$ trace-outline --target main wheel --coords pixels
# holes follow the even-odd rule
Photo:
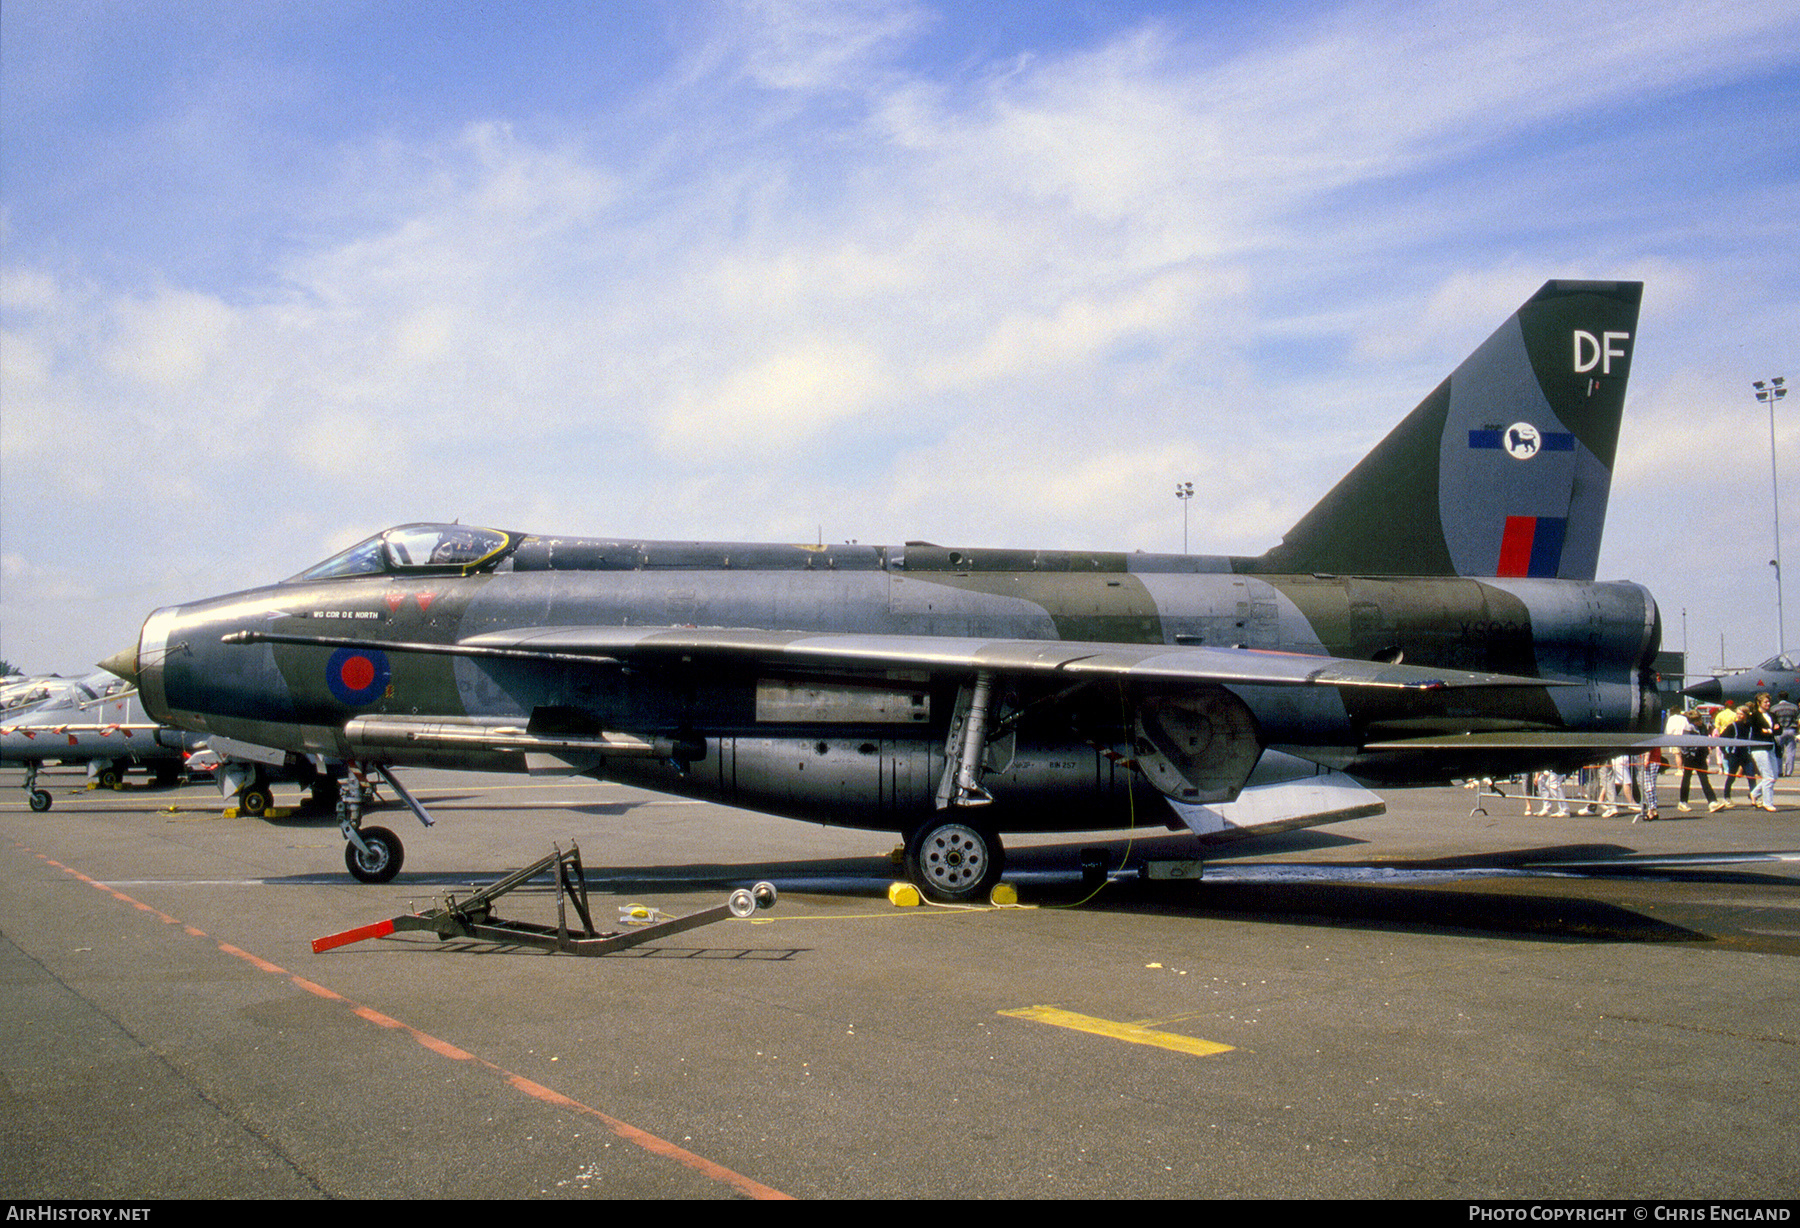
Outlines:
[[[31,810],[35,812],[45,812],[51,809],[53,802],[52,796],[47,791],[40,789],[32,789],[29,794],[29,805]]]
[[[383,827],[363,827],[358,833],[370,851],[366,855],[353,843],[345,845],[345,862],[349,873],[359,881],[367,883],[387,883],[396,876],[402,865],[404,853],[399,837]]]
[[[99,785],[104,788],[117,788],[123,783],[123,767],[113,765],[104,768],[99,771],[96,778]]]
[[[945,903],[966,903],[982,900],[1001,877],[1004,867],[1004,850],[997,834],[983,827],[959,821],[928,822],[915,831],[906,845],[905,864],[907,876],[928,898]]]
[[[238,807],[241,813],[254,817],[260,817],[269,809],[272,799],[268,790],[262,787],[252,786],[241,791],[238,796]]]

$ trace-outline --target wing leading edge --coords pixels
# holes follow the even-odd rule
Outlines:
[[[1570,685],[1559,681],[1491,673],[1460,671],[1256,649],[1048,640],[1019,640],[871,634],[825,634],[733,628],[543,627],[483,633],[449,645],[247,631],[226,637],[232,643],[277,643],[488,658],[608,664],[626,661],[700,657],[818,667],[920,669],[975,673],[1058,676],[1072,679],[1255,686],[1317,686],[1419,690]]]

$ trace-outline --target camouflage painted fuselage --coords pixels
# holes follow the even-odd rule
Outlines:
[[[673,793],[842,824],[904,831],[932,812],[959,680],[921,669],[789,669],[713,658],[653,663],[517,660],[379,650],[379,643],[452,645],[515,628],[687,626],[902,636],[1240,647],[1546,678],[1576,685],[1416,692],[1249,686],[1230,688],[1254,714],[1257,742],[1378,782],[1416,782],[1550,764],[1546,754],[1366,751],[1367,744],[1451,732],[1519,730],[1643,730],[1655,725],[1643,673],[1660,639],[1654,602],[1640,586],[1554,580],[1250,575],[1251,560],[1199,556],[895,547],[658,543],[526,536],[485,574],[388,574],[296,581],[153,614],[139,650],[151,707],[182,727],[340,759],[522,771],[533,765],[525,752],[383,734],[380,718],[580,736],[615,730],[658,745],[658,753],[570,762],[572,768]],[[1130,688],[1097,686],[1066,697],[1044,681],[1010,679],[1001,711],[1016,715],[1007,740],[988,749],[989,820],[1002,829],[1105,828],[1155,798],[1131,772]],[[362,647],[220,641],[242,631],[351,640]]]
[[[1590,763],[1657,729],[1648,671],[1661,634],[1655,604],[1638,585],[1594,581],[1642,289],[1640,282],[1547,282],[1434,389],[1271,550],[1255,558],[975,549],[630,542],[511,534],[463,525],[405,525],[371,538],[281,585],[152,614],[131,665],[152,712],[185,727],[299,752],[384,764],[578,771],[796,817],[911,832],[953,808],[994,830],[1124,826],[1160,795],[1199,833],[1192,810],[1290,788],[1294,780],[1251,779],[1260,763],[1338,768],[1370,782],[1414,782]],[[1311,815],[1324,822],[1347,808],[1326,800]],[[1276,822],[1307,820],[1306,799]]]

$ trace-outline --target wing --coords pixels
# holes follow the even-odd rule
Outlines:
[[[90,732],[112,733],[116,732],[127,733],[158,730],[163,727],[154,723],[142,722],[72,723],[56,723],[44,722],[0,726],[0,734],[19,734],[29,737],[44,733],[55,734]]]
[[[1556,731],[1476,732],[1444,736],[1411,738],[1369,743],[1364,748],[1369,751],[1465,751],[1482,749],[1535,751],[1595,751],[1617,755],[1658,748],[1727,748],[1760,745],[1752,741],[1697,735],[1653,734],[1638,732]]]
[[[1266,650],[1216,647],[869,634],[785,632],[735,628],[543,627],[483,633],[448,645],[246,631],[225,638],[231,643],[281,643],[501,659],[600,664],[702,657],[799,666],[909,669],[1061,677],[1066,679],[1260,686],[1319,686],[1413,690],[1572,685],[1557,681],[1491,673],[1460,671]]]
[[[1073,641],[771,631],[739,628],[554,626],[487,632],[446,645],[243,630],[226,638],[233,643],[275,643],[458,656],[477,659],[637,668],[694,663],[843,671],[898,670],[925,672],[958,680],[961,689],[946,745],[947,768],[939,787],[939,805],[985,803],[980,783],[988,684],[999,678],[1038,678],[1060,691],[1109,681],[1135,688],[1133,765],[1170,799],[1196,803],[1234,800],[1265,747],[1246,699],[1222,688],[1325,688],[1425,695],[1460,690],[1562,686],[1561,681],[1256,649]],[[587,771],[605,758],[682,758],[689,752],[652,731],[567,733],[523,727],[515,720],[369,714],[350,720],[343,733],[349,744],[368,756],[489,753],[525,756],[528,771]],[[1320,731],[1323,736],[1355,736],[1345,728]]]

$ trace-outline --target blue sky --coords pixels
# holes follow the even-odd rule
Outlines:
[[[1778,373],[1798,378],[1796,146],[1800,144],[1800,12],[1789,3],[1081,4],[768,3],[8,3],[0,21],[0,654],[31,669],[74,672],[129,642],[150,608],[282,577],[391,522],[454,518],[537,531],[667,538],[894,541],[1169,550],[1181,545],[1176,481],[1193,481],[1196,550],[1258,553],[1548,277],[1637,278],[1648,283],[1601,573],[1646,583],[1701,664],[1754,662],[1775,649],[1768,424],[1748,383]],[[1799,396],[1777,430],[1786,475],[1800,468]],[[1800,525],[1800,488],[1783,478],[1785,516]],[[1800,648],[1800,584],[1788,640]]]

